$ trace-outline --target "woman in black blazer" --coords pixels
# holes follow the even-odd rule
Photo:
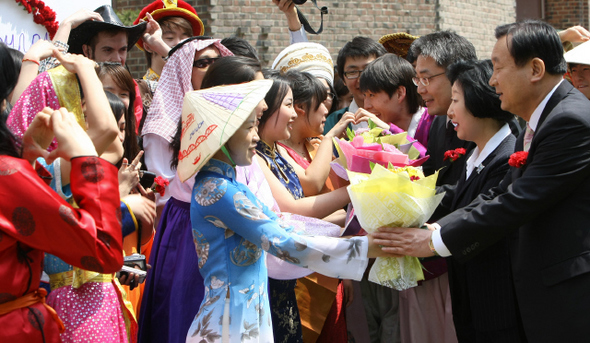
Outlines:
[[[447,75],[452,84],[452,102],[447,114],[455,127],[458,138],[476,143],[477,147],[466,156],[458,157],[467,159],[466,166],[457,184],[446,189],[447,193],[433,217],[435,219],[467,205],[480,194],[497,185],[502,180],[509,168],[508,161],[514,150],[515,139],[507,122],[514,120],[514,115],[500,109],[500,99],[488,82],[492,74],[492,65],[490,59],[481,61],[458,61],[447,68]],[[523,341],[519,327],[516,303],[512,283],[507,241],[504,239],[474,258],[465,263],[459,263],[451,257],[447,259],[449,270],[449,280],[453,310],[453,318],[459,342],[519,342]]]

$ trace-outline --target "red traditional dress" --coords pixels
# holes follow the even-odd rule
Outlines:
[[[39,287],[44,251],[58,256],[68,263],[81,268],[102,273],[112,273],[118,271],[122,264],[121,228],[117,173],[115,166],[97,157],[80,157],[72,159],[71,190],[79,209],[73,208],[40,179],[27,161],[7,156],[0,156],[0,281],[0,342],[59,342],[59,327],[52,309],[44,304],[44,294],[37,291]]]

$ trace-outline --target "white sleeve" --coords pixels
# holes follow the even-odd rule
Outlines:
[[[290,44],[298,43],[303,42],[308,42],[308,39],[304,28],[302,24],[301,27],[298,31],[293,31],[289,30],[290,40]]]
[[[172,155],[172,151],[170,148],[169,142],[160,136],[155,134],[147,134],[143,136],[143,145],[145,153],[145,162],[149,171],[154,172],[157,176],[161,176],[171,181],[176,177],[176,172],[171,169],[170,162]],[[164,197],[157,196],[157,206],[164,205],[171,195],[167,191]]]
[[[432,236],[431,237],[434,248],[438,254],[439,255],[443,257],[447,257],[452,255],[444,243],[442,239],[441,232],[441,226],[437,223],[433,223],[435,224],[431,224],[435,227],[436,230],[432,232]]]

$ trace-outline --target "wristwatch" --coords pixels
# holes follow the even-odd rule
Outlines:
[[[432,238],[432,234],[428,244],[429,246],[430,251],[436,256],[440,256],[437,252],[434,246]]]

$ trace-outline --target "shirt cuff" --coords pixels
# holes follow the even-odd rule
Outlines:
[[[432,232],[431,240],[432,239],[433,246],[437,253],[439,255],[443,257],[447,257],[452,255],[444,243],[442,239],[441,232],[441,226],[437,223],[433,223],[435,224],[431,224],[435,229],[436,230]]]
[[[303,24],[300,29],[297,31],[293,31],[289,30],[290,40],[290,44],[298,43],[303,42],[308,42],[308,39],[306,35],[304,27],[303,28]]]

